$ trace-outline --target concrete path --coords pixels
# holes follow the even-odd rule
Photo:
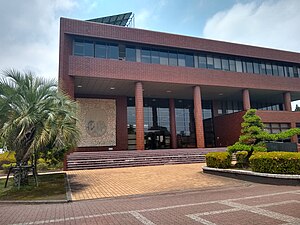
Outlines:
[[[172,165],[154,166],[136,167],[109,169],[87,170],[68,171],[68,175],[70,183],[73,200],[80,200],[102,198],[135,195],[141,195],[155,193],[181,191],[201,188],[202,189],[219,186],[232,186],[239,185],[246,182],[204,174],[203,175],[202,168],[205,164],[203,163],[199,163],[195,164],[186,164]]]

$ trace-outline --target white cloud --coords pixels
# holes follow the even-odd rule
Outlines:
[[[14,68],[20,70],[31,70],[37,74],[47,77],[57,78],[58,72],[58,52],[59,30],[59,15],[61,12],[69,10],[76,6],[73,0],[66,0],[62,1],[58,0],[31,0],[23,1],[12,0],[8,1],[1,1],[0,6],[0,21],[1,25],[0,36],[1,49],[0,58],[0,69]]]
[[[219,12],[207,21],[203,33],[205,38],[215,39],[241,43],[268,47],[293,51],[300,51],[300,44],[299,40],[300,32],[299,26],[300,22],[300,0],[268,0],[260,3],[254,2],[242,4],[243,3],[238,3],[228,10]]]
[[[216,13],[212,18],[208,19],[204,28],[203,35],[206,38],[226,41],[253,45],[273,48],[297,52],[300,52],[300,43],[299,39],[300,35],[300,0],[269,0],[268,1],[254,2],[242,4],[243,3],[238,3],[228,10]],[[292,104],[294,109],[296,103],[300,105],[300,100]]]

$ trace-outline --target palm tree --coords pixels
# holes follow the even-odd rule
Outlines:
[[[62,93],[58,92],[56,82],[52,80],[46,80],[42,78],[34,76],[31,72],[24,73],[14,70],[8,70],[3,72],[0,82],[0,135],[4,140],[9,151],[15,151],[17,166],[27,165],[31,157],[35,157],[35,163],[38,157],[38,153],[45,148],[50,145],[57,148],[71,148],[75,146],[79,138],[79,132],[76,125],[76,111],[77,107],[75,102]],[[21,183],[26,183],[28,179],[24,178]]]

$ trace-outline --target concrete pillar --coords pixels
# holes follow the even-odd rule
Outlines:
[[[137,82],[135,85],[135,102],[136,120],[136,149],[139,150],[144,150],[144,118],[143,99],[143,86],[141,82]]]
[[[204,134],[203,121],[202,112],[201,93],[200,88],[199,86],[195,86],[193,91],[194,99],[194,114],[195,118],[196,136],[196,147],[199,148],[203,148],[205,147]]]
[[[284,92],[284,103],[285,111],[292,111],[291,102],[291,96],[290,92],[286,92],[285,94]]]
[[[170,127],[171,143],[171,147],[172,149],[176,149],[177,148],[177,144],[176,127],[175,110],[175,103],[174,99],[169,99],[169,106],[170,122]]]
[[[243,92],[243,109],[245,110],[249,110],[251,107],[250,101],[250,97],[249,90],[248,89],[244,89]]]

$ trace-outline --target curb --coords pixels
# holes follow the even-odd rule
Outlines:
[[[204,173],[206,173],[221,176],[244,180],[253,182],[267,184],[288,185],[296,186],[300,185],[300,175],[275,174],[254,172],[244,170],[226,169],[212,168],[210,167],[206,166],[202,167]]]

